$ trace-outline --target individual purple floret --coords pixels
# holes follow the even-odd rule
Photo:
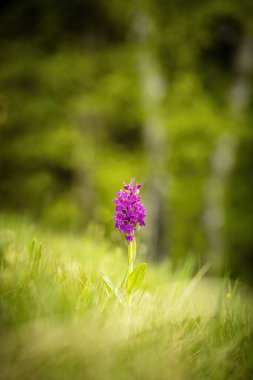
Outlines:
[[[115,218],[115,228],[118,228],[121,233],[125,233],[127,242],[132,242],[136,229],[141,226],[145,226],[144,218],[146,217],[146,209],[141,202],[141,196],[139,196],[139,189],[142,185],[137,183],[135,186],[135,179],[132,179],[129,185],[124,183],[124,189],[116,193],[117,197],[114,201],[115,205],[116,204],[114,220]]]

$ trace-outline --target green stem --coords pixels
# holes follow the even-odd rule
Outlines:
[[[132,245],[133,243],[133,264],[136,257],[136,239],[134,236],[133,240]]]
[[[133,272],[134,268],[134,262],[136,255],[136,241],[135,236],[133,240],[133,241],[128,244],[128,274],[126,280],[126,286],[127,284],[127,279],[129,275]],[[131,304],[131,294],[127,294],[127,302],[130,307]]]
[[[128,244],[128,274],[132,273],[133,271],[134,266],[134,262],[136,255],[136,241],[135,236],[133,240],[133,241]]]

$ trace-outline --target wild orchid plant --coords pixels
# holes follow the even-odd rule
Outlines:
[[[136,256],[136,232],[143,226],[145,226],[146,209],[141,202],[141,197],[139,194],[139,190],[142,185],[137,183],[135,185],[135,179],[132,179],[129,185],[124,183],[124,189],[116,193],[117,197],[114,201],[116,205],[114,218],[115,222],[115,228],[125,235],[128,246],[128,269],[120,288],[114,286],[108,278],[102,272],[101,275],[108,289],[110,289],[123,305],[131,304],[131,296],[133,292],[142,281],[145,275],[147,267],[147,263],[143,263],[135,267],[134,268],[134,263]]]

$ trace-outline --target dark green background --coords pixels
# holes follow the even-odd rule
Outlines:
[[[3,213],[18,213],[27,215],[50,228],[80,231],[92,223],[99,223],[111,238],[117,241],[120,237],[112,232],[113,197],[123,181],[129,181],[133,177],[144,183],[143,193],[148,209],[152,210],[152,198],[149,194],[159,197],[159,190],[153,190],[152,181],[158,177],[163,196],[161,210],[157,211],[159,227],[158,235],[160,244],[152,255],[155,259],[169,255],[175,262],[191,254],[202,261],[210,260],[218,274],[224,269],[251,282],[253,247],[253,184],[252,57],[248,59],[248,67],[238,67],[238,57],[245,43],[253,38],[253,6],[250,0],[197,1],[191,0],[164,1],[158,0],[139,1],[65,0],[26,1],[8,0],[0,3],[0,206]],[[163,126],[164,137],[160,155],[162,169],[150,160],[152,149],[145,141],[147,115],[152,117],[142,93],[141,79],[146,56],[158,64],[157,73],[162,79],[163,95],[154,108]],[[232,102],[231,91],[241,76],[247,99],[243,107]],[[236,144],[231,166],[226,175],[219,174],[219,164],[223,162],[223,150]],[[224,213],[221,226],[213,224],[210,238],[205,216],[217,207]],[[158,134],[158,127],[153,123],[153,138]],[[215,252],[216,239],[222,241]],[[142,241],[148,241],[143,234]]]

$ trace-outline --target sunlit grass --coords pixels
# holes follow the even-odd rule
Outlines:
[[[181,268],[173,269],[169,262],[154,266],[149,264],[148,273],[139,291],[134,294],[131,308],[123,308],[103,284],[98,271],[103,270],[109,273],[115,283],[121,280],[127,265],[126,252],[120,248],[114,247],[103,235],[97,227],[91,228],[84,236],[60,235],[42,231],[31,224],[8,218],[2,218],[0,224],[0,258],[1,262],[0,281],[0,343],[1,379],[177,379],[251,379],[253,370],[252,347],[252,316],[253,304],[249,289],[228,280],[208,277],[208,264],[194,273],[192,260],[188,260]]]

